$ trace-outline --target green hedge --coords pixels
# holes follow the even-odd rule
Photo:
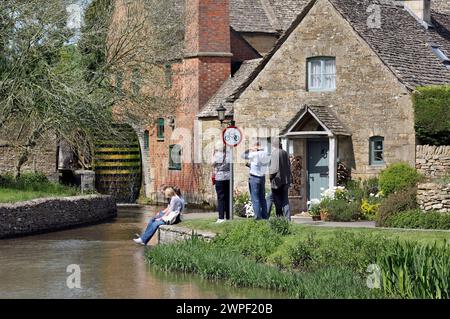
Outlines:
[[[412,210],[410,211],[400,212],[392,215],[387,218],[383,224],[387,227],[401,228],[422,229],[437,229],[450,230],[450,214],[446,213],[430,212],[423,212],[419,210]]]
[[[402,191],[415,186],[421,180],[422,176],[418,173],[416,169],[412,167],[407,163],[401,162],[390,165],[380,173],[379,182],[380,188],[384,195],[387,196],[398,191]]]
[[[415,93],[413,96],[413,101],[415,113],[415,125],[416,135],[422,144],[439,145],[450,145],[450,86],[430,86],[417,88]]]

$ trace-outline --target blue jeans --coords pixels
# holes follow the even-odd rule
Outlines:
[[[160,226],[165,224],[165,222],[161,220],[159,222],[155,219],[161,218],[164,214],[165,213],[161,212],[151,219],[146,229],[142,235],[141,238],[143,242],[147,245],[147,244],[153,236],[159,227]]]
[[[255,219],[259,220],[262,219],[267,219],[269,218],[267,209],[267,205],[265,197],[265,176],[259,177],[250,175],[249,180],[249,187],[252,204],[255,215]]]

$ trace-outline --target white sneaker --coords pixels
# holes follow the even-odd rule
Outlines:
[[[216,224],[220,224],[226,221],[223,219],[218,219],[216,222]]]
[[[133,241],[137,244],[141,245],[145,245],[145,244],[140,237],[136,239],[133,239]]]

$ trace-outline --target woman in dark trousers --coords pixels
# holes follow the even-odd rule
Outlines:
[[[221,223],[225,221],[230,219],[230,179],[231,175],[230,170],[230,154],[227,150],[225,144],[221,142],[218,142],[215,147],[212,163],[213,167],[213,174],[215,182],[215,187],[217,195],[217,205],[219,216],[217,223]]]

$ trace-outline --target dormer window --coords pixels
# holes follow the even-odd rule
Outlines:
[[[313,58],[309,58],[307,62],[308,76],[308,91],[334,91],[336,88],[336,59],[333,57],[315,57]]]
[[[450,60],[446,55],[440,48],[438,45],[437,45],[431,44],[433,45],[430,45],[432,50],[434,53],[444,65],[448,68],[450,68]]]

